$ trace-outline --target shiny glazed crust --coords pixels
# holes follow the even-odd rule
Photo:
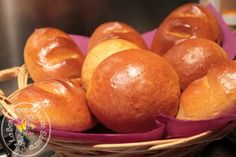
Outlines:
[[[187,87],[181,96],[180,107],[179,114],[178,112],[177,118],[179,119],[196,120],[200,120],[211,119],[226,115],[235,114],[236,112],[236,103],[235,105],[236,99],[236,61],[231,61],[233,62],[228,62],[217,64],[210,68],[206,76],[195,81]]]
[[[56,79],[58,80],[49,80],[35,83],[21,90],[16,99],[14,103],[15,104],[23,103],[20,106],[16,105],[16,109],[23,108],[31,103],[37,105],[44,110],[50,121],[52,129],[66,131],[83,131],[88,129],[94,126],[95,122],[88,108],[86,100],[86,96],[85,92],[81,89],[81,82],[74,80],[62,80]],[[27,112],[24,114],[17,115],[21,119],[29,119]],[[36,119],[35,123],[36,125],[40,123]],[[44,119],[45,121],[48,119]]]
[[[176,45],[187,39],[192,38],[205,38],[213,41],[219,44],[221,43],[222,39],[222,32],[219,24],[214,16],[203,6],[199,4],[190,3],[182,6],[174,10],[161,24],[155,34],[153,38],[152,47],[151,45],[151,50],[160,55],[164,55],[169,49],[175,45]]]
[[[99,121],[107,127],[117,132],[123,133],[140,132],[149,131],[155,127],[155,117],[160,114],[175,116],[178,111],[180,91],[179,80],[177,74],[167,61],[152,52],[144,50],[131,49],[129,50],[122,51],[112,55],[99,64],[94,73],[87,92],[88,103],[91,110]]]
[[[107,22],[97,27],[97,28],[92,35],[89,41],[88,45],[88,49],[89,51],[95,46],[101,42],[106,40],[113,39],[123,39],[131,42],[137,45],[141,48],[143,49],[147,49],[147,47],[144,41],[141,36],[135,29],[128,25],[124,23],[120,22]]]
[[[82,76],[83,84],[84,88],[87,89],[93,73],[99,64],[105,59],[111,55],[120,51],[128,49],[140,49],[138,46],[126,40],[120,39],[111,39],[102,42],[95,46],[87,55],[85,59],[82,67],[82,71],[81,76]]]
[[[225,51],[218,45],[214,42],[210,40],[201,38],[196,38],[198,39],[189,39],[169,49],[163,57],[171,64],[176,71],[179,77],[180,81],[181,88],[182,90],[186,88],[191,82],[204,76],[212,65],[218,63],[222,63],[228,60],[228,57]]]
[[[80,50],[71,38],[65,33],[57,29],[53,28],[42,28],[40,29],[36,29],[27,40],[24,51],[24,59],[26,67],[32,79],[36,82],[48,79],[57,78],[73,78],[80,77],[81,70],[84,58]]]

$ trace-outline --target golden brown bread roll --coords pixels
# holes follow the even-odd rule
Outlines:
[[[40,82],[35,83],[21,90],[14,103],[15,104],[16,106],[16,110],[27,108],[30,103],[37,105],[46,112],[45,113],[49,118],[52,128],[52,129],[66,131],[83,131],[88,129],[94,126],[95,122],[88,108],[86,100],[86,96],[85,92],[81,89],[81,83],[76,80],[66,80],[59,79],[55,80],[48,80]],[[21,114],[17,116],[21,119],[29,119],[30,114],[21,112]],[[34,124],[39,125],[40,122],[36,120]],[[47,121],[46,117],[42,118],[46,123]],[[20,105],[16,105],[17,104],[22,104]]]
[[[114,54],[107,58],[99,64],[94,73],[91,80],[90,85],[87,91],[87,99],[90,108],[98,120],[108,128],[120,133],[124,133],[143,132],[148,131],[154,128],[156,124],[155,119],[157,115],[162,114],[170,116],[175,116],[177,112],[179,105],[180,90],[179,81],[177,74],[170,64],[161,57],[147,50],[129,49]]]
[[[133,28],[130,26],[124,23],[120,22],[108,22],[101,25],[95,30],[90,39],[88,45],[88,49],[89,51],[95,46],[99,43],[106,40],[113,39],[123,39],[131,42],[139,46],[140,48],[147,49],[146,45],[140,34]]]
[[[32,78],[35,82],[53,78],[75,78],[80,77],[81,70],[84,58],[80,50],[71,38],[64,32],[60,30],[53,28],[43,28],[39,29],[36,29],[27,40],[24,51],[24,59],[26,67]]]
[[[95,46],[87,55],[85,59],[82,67],[82,71],[81,76],[82,74],[83,85],[85,89],[87,89],[93,73],[97,66],[106,58],[113,54],[123,50],[130,49],[140,49],[138,46],[126,40],[120,39],[111,39],[102,42]]]
[[[180,108],[177,117],[178,119],[193,120],[200,120],[211,119],[230,114],[236,113],[236,103],[235,105],[236,99],[236,60],[231,62],[227,62],[215,65],[210,68],[207,75],[195,81],[187,87],[181,96],[180,104]]]
[[[199,4],[189,3],[191,4],[186,4],[176,9],[172,12],[170,14],[161,24],[158,29],[155,33],[152,43],[151,50],[160,55],[164,55],[168,50],[170,48],[173,46],[178,44],[187,39],[192,38],[205,38],[214,41],[219,44],[221,43],[222,39],[222,32],[219,24],[215,17],[203,6]]]
[[[201,38],[196,38],[198,39],[189,39],[175,46],[174,46],[167,51],[163,57],[169,62],[176,71],[179,77],[180,81],[180,85],[182,90],[186,88],[191,82],[204,76],[207,72],[211,65],[216,63],[220,63],[224,62],[228,60],[228,57],[225,51],[218,45],[214,42],[210,40]]]

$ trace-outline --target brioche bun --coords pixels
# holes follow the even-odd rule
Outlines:
[[[236,114],[236,104],[235,106],[236,98],[236,61],[231,62],[227,62],[214,65],[208,71],[207,75],[195,81],[187,87],[181,96],[180,107],[177,117],[178,119],[191,120],[203,120],[216,118],[227,115]]]
[[[179,77],[180,81],[181,89],[184,90],[191,82],[204,76],[212,65],[218,63],[222,63],[228,60],[228,57],[225,51],[218,45],[214,42],[210,40],[201,38],[196,38],[198,39],[189,39],[173,47],[167,51],[163,57],[171,64],[176,71]]]
[[[35,82],[56,78],[76,78],[81,76],[81,70],[84,58],[80,50],[71,38],[64,32],[60,30],[53,28],[41,28],[37,29],[31,34],[26,43],[24,51],[24,59],[27,70],[32,78]]]
[[[58,80],[48,80],[32,84],[25,88],[20,91],[14,103],[16,106],[16,109],[23,108],[30,104],[37,105],[43,110],[48,117],[51,123],[52,129],[64,131],[83,131],[88,129],[94,126],[95,122],[88,108],[86,100],[86,96],[85,92],[81,89],[81,83],[75,80],[69,81],[71,80],[62,80],[56,79]],[[21,119],[26,119],[26,120],[30,118],[27,112],[24,114],[17,115]],[[41,122],[35,120],[35,124],[37,125]],[[24,104],[22,105],[17,105],[18,104]],[[45,121],[48,119],[44,119]]]
[[[203,6],[199,4],[189,3],[191,4],[186,4],[178,8],[171,12],[169,16],[163,21],[155,33],[153,39],[151,47],[151,50],[156,53],[160,55],[164,55],[170,48],[182,42],[187,39],[198,38],[205,38],[213,41],[219,44],[221,43],[222,39],[222,32],[219,24],[216,18]]]
[[[107,22],[97,27],[97,28],[92,35],[89,41],[88,45],[88,49],[89,51],[94,47],[101,42],[112,39],[123,39],[133,43],[143,49],[147,49],[147,47],[144,41],[141,36],[135,29],[128,25],[124,23],[120,22]]]
[[[87,99],[90,108],[98,120],[108,128],[116,132],[123,133],[143,132],[152,130],[156,125],[155,118],[160,114],[162,114],[174,117],[178,111],[180,92],[179,80],[177,74],[170,64],[161,57],[147,50],[129,49],[114,54],[107,58],[99,64],[92,77],[87,93]]]

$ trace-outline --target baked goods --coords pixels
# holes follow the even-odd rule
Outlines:
[[[170,13],[170,14],[161,24],[157,30],[153,38],[151,49],[151,50],[160,55],[164,55],[168,50],[170,48],[173,46],[178,44],[187,39],[194,38],[205,38],[214,41],[219,44],[221,43],[222,39],[222,34],[220,26],[217,21],[215,17],[203,6],[199,4],[190,3],[185,5],[181,6]]]
[[[141,36],[135,29],[128,25],[124,23],[115,21],[117,22],[108,22],[101,25],[97,27],[97,28],[92,35],[89,41],[88,45],[88,49],[89,51],[95,46],[99,43],[106,40],[113,39],[123,39],[131,42],[137,45],[141,48],[145,49],[147,48],[145,43]]]
[[[179,77],[180,81],[181,88],[182,90],[186,88],[191,82],[204,76],[207,72],[211,65],[217,63],[221,63],[228,60],[228,57],[225,51],[218,45],[214,42],[210,40],[201,38],[196,38],[198,39],[189,39],[179,44],[174,46],[167,51],[163,57],[169,62],[176,71]]]
[[[60,30],[53,28],[41,28],[35,30],[28,39],[25,46],[24,53],[24,59],[26,67],[30,75],[35,82],[53,78],[75,78],[80,77],[81,69],[84,58],[80,50],[71,38],[64,32]]]
[[[234,113],[236,113],[236,104],[235,106],[236,98],[236,61],[230,61],[232,62],[227,62],[215,65],[210,68],[207,75],[195,81],[187,87],[181,96],[180,104],[180,108],[177,117],[178,119],[191,120],[200,120],[211,119]]]
[[[83,131],[88,129],[94,126],[95,122],[88,108],[86,100],[86,93],[82,90],[80,81],[75,79],[73,80],[67,80],[57,79],[55,80],[48,80],[40,82],[35,83],[21,90],[16,99],[14,103],[16,106],[15,109],[17,110],[26,108],[29,103],[40,106],[38,110],[41,108],[49,118],[53,130],[72,131]],[[30,119],[29,114],[22,112],[17,116],[21,119]],[[36,120],[35,123],[37,126],[40,122]],[[47,118],[43,120],[47,123]],[[17,104],[22,104],[18,106]]]
[[[87,91],[87,101],[91,110],[99,121],[108,128],[119,133],[132,133],[149,131],[156,127],[155,119],[157,115],[162,114],[173,117],[175,117],[179,107],[180,91],[180,80],[182,90],[186,87],[194,80],[205,75],[210,66],[219,62],[223,63],[228,60],[227,56],[223,50],[216,44],[221,42],[221,32],[215,19],[204,7],[194,4],[188,4],[176,10],[166,19],[160,29],[169,36],[157,37],[157,41],[163,39],[163,43],[158,46],[176,46],[169,49],[164,55],[167,61],[158,55],[146,50],[146,46],[141,36],[131,27],[118,22],[113,22],[102,25],[94,32],[89,43],[89,53],[83,65],[82,75],[83,85]],[[83,57],[75,43],[63,32],[51,28],[47,28],[42,30],[38,30],[39,33],[31,36],[26,45],[25,52],[25,59],[27,68],[34,80],[38,82],[24,89],[20,92],[17,102],[28,102],[38,100],[52,118],[53,129],[68,131],[82,131],[91,128],[94,124],[93,118],[86,105],[85,93],[81,90],[81,85],[69,80],[63,81],[61,78],[69,78],[79,77],[80,69],[83,61]],[[70,71],[66,68],[59,73],[54,73],[55,69],[66,64],[67,59],[70,60],[76,59],[76,66],[69,65]],[[54,81],[61,83],[53,83],[52,87],[44,83],[49,81],[39,82],[43,79],[60,78]],[[56,108],[62,104],[70,104],[69,106]],[[83,109],[75,107],[82,106],[86,106]],[[76,116],[81,117],[77,123]],[[75,85],[77,89],[69,89]],[[38,71],[36,64],[41,66]],[[87,39],[80,45],[86,44]],[[71,105],[74,101],[77,106]],[[24,113],[22,117],[28,117]],[[66,86],[63,90],[61,86]],[[45,95],[41,96],[42,93],[46,93]],[[29,90],[31,92],[23,92]],[[78,90],[81,92],[73,92]],[[81,99],[78,95],[81,94]]]
[[[93,73],[97,66],[106,58],[113,54],[123,50],[130,49],[140,49],[138,46],[126,40],[120,39],[111,39],[102,42],[95,46],[87,55],[85,59],[82,67],[82,71],[81,76],[82,74],[83,85],[85,89],[87,89]]]
[[[98,120],[108,128],[120,133],[128,133],[149,131],[154,128],[156,124],[155,119],[157,115],[162,114],[174,117],[177,112],[179,105],[180,90],[179,81],[177,74],[168,62],[161,57],[147,50],[129,49],[113,54],[100,63],[93,75],[87,93],[87,98],[90,109]]]

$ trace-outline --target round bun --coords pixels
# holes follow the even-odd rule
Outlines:
[[[233,62],[228,62],[214,65],[210,68],[206,76],[202,78],[195,81],[187,87],[181,96],[180,107],[179,112],[177,116],[178,119],[193,120],[203,120],[217,118],[225,115],[236,114],[236,108],[235,104],[236,100],[236,61],[231,61]]]
[[[48,79],[59,78],[75,78],[80,77],[83,60],[84,58],[80,50],[71,38],[65,33],[60,30],[53,28],[43,28],[39,29],[36,29],[27,40],[24,51],[24,59],[26,67],[30,75],[35,82],[44,80]]]
[[[164,54],[173,46],[180,43],[185,40],[191,38],[205,38],[213,41],[219,44],[221,43],[222,39],[222,32],[219,24],[214,16],[203,6],[199,4],[198,4],[190,3],[192,4],[187,4],[180,7],[175,10],[163,21],[153,37],[153,40],[151,48],[154,52],[160,55]]]
[[[52,129],[66,131],[83,131],[88,129],[94,126],[95,122],[88,108],[86,100],[86,96],[85,92],[81,89],[81,83],[76,80],[61,80],[48,80],[40,82],[35,83],[21,90],[16,99],[14,103],[16,106],[16,109],[23,108],[30,104],[38,105],[45,113],[48,117],[50,121]],[[18,115],[19,119],[31,119],[27,113]],[[35,121],[35,124],[37,125],[41,122]],[[24,104],[22,105],[17,105],[18,104]],[[48,119],[44,119],[45,121]]]
[[[108,22],[101,25],[95,30],[90,39],[88,45],[88,49],[89,51],[95,46],[101,42],[106,40],[113,39],[123,39],[131,42],[137,45],[141,48],[143,49],[147,49],[146,45],[140,34],[133,28],[130,26],[124,23],[118,22]]]
[[[84,61],[82,68],[82,74],[83,85],[85,89],[87,89],[93,73],[99,64],[106,58],[113,54],[123,50],[130,49],[140,49],[138,46],[126,40],[120,39],[110,39],[112,40],[107,40],[100,43],[93,48],[87,55]]]
[[[225,51],[218,45],[214,42],[210,40],[206,39],[196,38],[198,39],[189,39],[169,49],[163,57],[169,62],[176,71],[179,77],[180,81],[181,88],[182,90],[186,88],[191,82],[204,76],[205,75],[212,64],[221,63],[228,60],[228,57]]]
[[[116,132],[123,133],[143,132],[152,130],[156,125],[155,118],[160,114],[171,116],[175,116],[177,112],[179,105],[180,90],[179,81],[177,74],[170,64],[161,57],[147,50],[129,49],[130,50],[125,50],[112,55],[101,62],[95,71],[91,80],[90,85],[87,91],[87,99],[90,108],[98,120],[108,128]]]

